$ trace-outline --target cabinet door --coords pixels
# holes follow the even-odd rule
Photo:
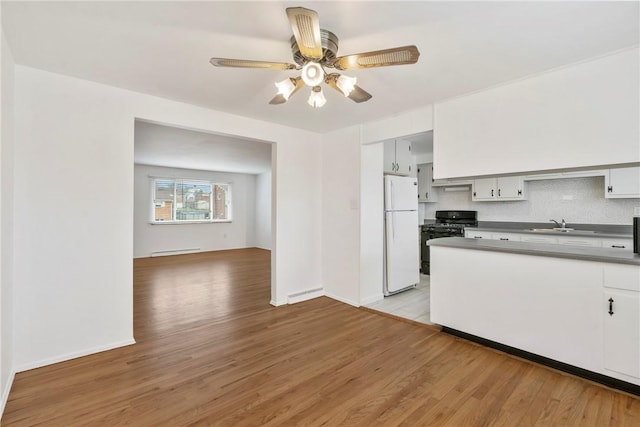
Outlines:
[[[429,201],[430,183],[428,170],[431,170],[431,164],[422,164],[418,166],[417,170],[418,188],[418,202],[425,202]]]
[[[426,201],[431,202],[437,202],[437,194],[433,185],[433,164],[431,163],[426,165],[426,184],[427,182],[426,189]]]
[[[478,179],[473,181],[472,188],[472,200],[476,201],[489,200],[495,200],[497,196],[497,191],[496,187],[497,181],[495,178],[488,178],[486,179]]]
[[[604,290],[604,367],[609,370],[640,378],[640,300],[638,292],[631,292]]]
[[[513,177],[502,177],[497,179],[497,197],[500,199],[510,199],[519,200],[524,199],[524,185],[523,178],[519,176],[515,176]]]
[[[395,153],[396,151],[397,174],[404,176],[407,176],[411,174],[411,166],[413,158],[411,151],[411,142],[409,141],[398,139],[396,142]]]
[[[610,169],[605,185],[606,189],[605,194],[606,198],[640,198],[640,167],[632,167],[630,168],[624,168]]]
[[[396,162],[395,141],[388,141],[383,143],[383,153],[384,165],[383,172],[387,174],[396,174]]]

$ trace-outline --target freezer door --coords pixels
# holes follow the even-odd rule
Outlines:
[[[410,177],[404,177],[387,175],[385,178],[385,211],[412,210],[418,210],[418,202],[417,179]]]
[[[390,293],[403,289],[419,282],[419,248],[418,215],[417,211],[402,211],[398,212],[385,212],[386,272],[386,284],[387,292]]]

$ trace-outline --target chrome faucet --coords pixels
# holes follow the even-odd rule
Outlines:
[[[550,221],[555,223],[559,228],[565,229],[566,227],[566,223],[564,219],[561,220],[561,223],[558,223],[556,220],[550,219]]]

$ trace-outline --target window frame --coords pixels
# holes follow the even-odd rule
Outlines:
[[[232,184],[228,182],[213,181],[200,179],[196,179],[173,177],[157,177],[153,176],[150,181],[151,190],[150,193],[150,224],[155,225],[175,225],[196,224],[229,223],[233,222]],[[180,184],[208,185],[211,189],[209,196],[209,219],[197,219],[193,220],[183,219],[176,219],[178,211],[177,203],[178,193],[177,189]],[[172,220],[156,220],[156,211],[157,197],[156,199],[157,183],[160,181],[168,181],[173,183],[172,214]],[[225,199],[225,204],[227,211],[227,218],[223,219],[214,219],[214,213],[215,191],[216,186],[226,186]],[[169,199],[160,199],[160,201],[166,201]]]

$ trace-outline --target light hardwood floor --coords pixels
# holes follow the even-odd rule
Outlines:
[[[138,344],[18,374],[4,414],[3,425],[102,426],[257,425],[348,426],[498,425],[513,426],[540,425],[578,425],[583,426],[640,425],[640,401],[636,398],[449,336],[425,325],[403,322],[322,297],[291,306],[270,307],[269,252],[257,249],[248,249],[138,260],[134,264],[135,337]]]

